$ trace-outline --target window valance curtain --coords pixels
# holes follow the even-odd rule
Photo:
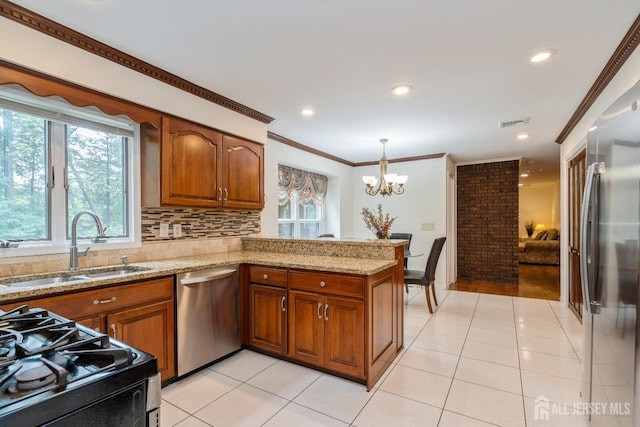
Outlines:
[[[287,203],[294,197],[298,203],[304,203],[312,201],[317,205],[324,205],[328,186],[328,178],[323,175],[294,168],[289,166],[279,165],[278,192],[279,205],[283,205]]]

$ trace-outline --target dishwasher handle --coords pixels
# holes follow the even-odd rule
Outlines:
[[[200,283],[208,282],[225,278],[230,277],[238,273],[238,269],[224,269],[222,270],[216,271],[206,275],[193,277],[186,277],[180,279],[180,284],[185,285],[195,284]]]

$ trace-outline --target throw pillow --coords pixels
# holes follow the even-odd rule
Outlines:
[[[548,231],[548,236],[547,234],[546,240],[558,240],[559,238],[559,230],[555,229],[550,229],[546,231]]]
[[[545,229],[544,231],[537,232],[539,233],[533,238],[536,240],[544,240],[548,232]]]

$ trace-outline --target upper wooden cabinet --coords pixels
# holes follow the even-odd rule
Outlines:
[[[263,145],[223,134],[222,164],[223,176],[223,187],[222,203],[225,208],[262,209],[264,205],[264,163],[263,156],[264,150]]]
[[[263,156],[264,150],[261,144],[223,134],[212,129],[185,120],[164,116],[162,129],[161,170],[161,205],[205,207],[217,207],[251,209],[262,209],[264,205],[264,190],[263,185],[264,167]]]

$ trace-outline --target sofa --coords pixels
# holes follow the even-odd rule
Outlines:
[[[560,249],[559,230],[555,229],[548,229],[537,233],[533,238],[526,239],[520,244],[519,261],[522,263],[559,265],[560,255]]]

